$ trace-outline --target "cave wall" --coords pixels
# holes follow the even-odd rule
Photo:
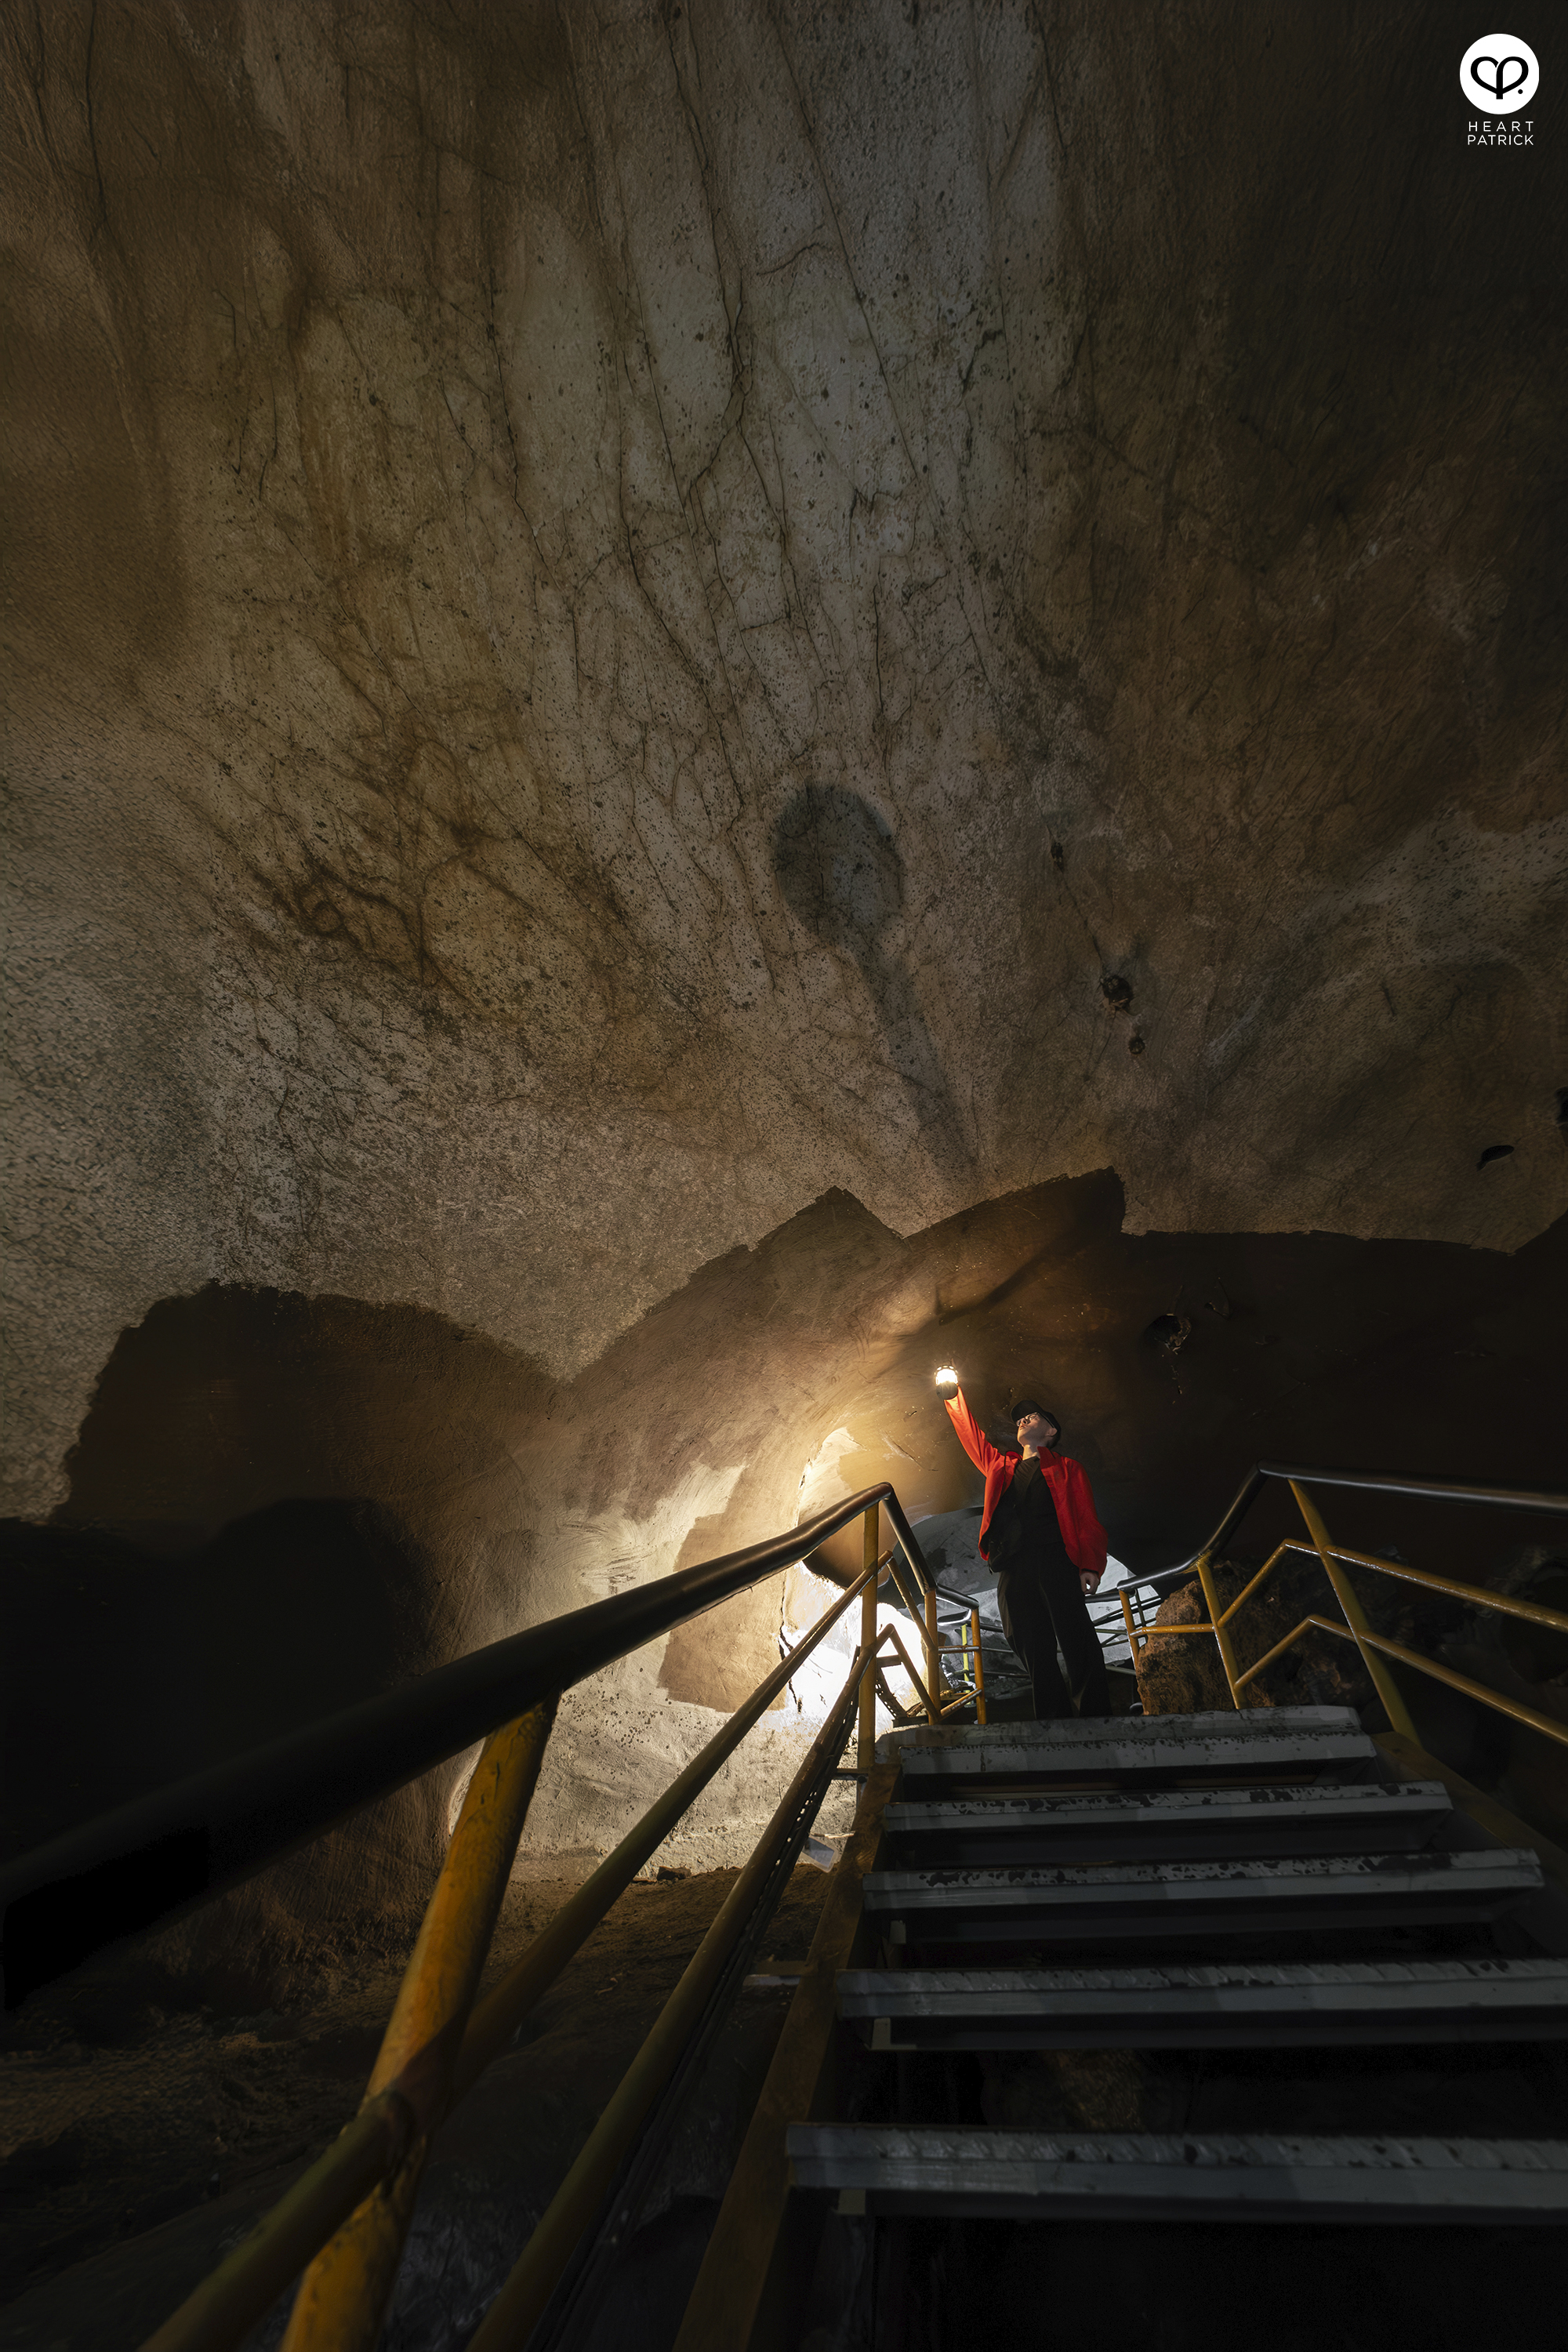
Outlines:
[[[302,5],[302,0],[5,0],[10,982],[5,1499],[26,1522],[105,1528],[152,1562],[188,1560],[244,1514],[310,1499],[382,1510],[425,1581],[373,1668],[384,1680],[613,1586],[772,1530],[801,1503],[895,1468],[920,1509],[968,1491],[931,1415],[930,1353],[953,1351],[996,1411],[1016,1371],[1053,1380],[1129,1565],[1161,1565],[1268,1450],[1543,1479],[1538,1378],[1557,1379],[1565,1151],[1562,253],[1537,231],[1562,196],[1562,97],[1548,75],[1532,150],[1468,152],[1454,66],[1474,26],[1450,5]],[[568,1709],[538,1834],[595,1843],[772,1650],[778,1596],[763,1592]],[[447,1781],[396,1829],[405,1856],[438,1843]],[[762,1803],[762,1772],[714,1798],[711,1831]]]
[[[1512,1256],[1442,1244],[1274,1235],[1130,1234],[1119,1181],[1109,1172],[1036,1187],[900,1237],[846,1194],[826,1194],[753,1248],[722,1253],[571,1381],[424,1310],[216,1286],[162,1303],[116,1346],[68,1464],[68,1493],[47,1528],[20,1530],[24,1572],[2,1564],[9,1843],[15,1848],[163,1780],[550,1616],[764,1536],[886,1478],[917,1520],[979,1499],[980,1482],[954,1441],[931,1377],[938,1360],[956,1361],[977,1412],[1004,1438],[1013,1395],[1043,1391],[1091,1477],[1114,1556],[1137,1573],[1169,1566],[1197,1547],[1259,1457],[1540,1484],[1558,1448],[1568,1219]],[[567,1695],[524,1841],[524,1862],[607,1848],[778,1659],[784,1580],[773,1578]],[[469,1759],[461,1757],[210,1914],[181,1953],[296,1946],[346,1917],[407,1908],[429,1881]],[[1523,1541],[1552,1542],[1552,1522],[1326,1493],[1320,1499],[1337,1536],[1485,1582]],[[758,1834],[814,1722],[789,1691],[699,1806],[671,1858],[738,1861]],[[1237,1537],[1257,1556],[1297,1526],[1283,1490],[1268,1492]],[[858,1527],[826,1549],[839,1573],[859,1565]]]
[[[14,1508],[58,1501],[63,1457],[119,1330],[208,1279],[421,1306],[572,1374],[719,1247],[753,1242],[833,1184],[901,1233],[1045,1177],[1115,1166],[1134,1229],[1325,1230],[1516,1247],[1564,1207],[1561,743],[1561,256],[1535,232],[1558,183],[1549,86],[1538,147],[1505,158],[1465,150],[1449,6],[649,7],[123,4],[4,10],[11,315],[13,1031],[26,1206],[14,1217],[7,1465]]]

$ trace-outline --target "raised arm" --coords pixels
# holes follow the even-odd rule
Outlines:
[[[987,1436],[974,1418],[960,1387],[952,1398],[943,1401],[959,1439],[970,1459],[984,1473],[988,1472],[994,1464],[1004,1458],[1001,1452]]]

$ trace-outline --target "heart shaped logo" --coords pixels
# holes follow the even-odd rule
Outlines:
[[[1489,114],[1516,114],[1533,101],[1540,85],[1539,64],[1530,46],[1510,34],[1491,34],[1473,42],[1465,53],[1460,65],[1460,87],[1468,102]]]
[[[1473,60],[1470,68],[1472,79],[1493,97],[1500,99],[1510,98],[1521,89],[1528,78],[1529,68],[1525,59],[1517,53],[1499,58],[1480,55]]]

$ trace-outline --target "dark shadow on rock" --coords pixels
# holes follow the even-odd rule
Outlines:
[[[284,1498],[374,1496],[422,1533],[450,1523],[456,1496],[497,1475],[517,1494],[516,1430],[542,1413],[552,1389],[535,1361],[428,1308],[213,1283],[192,1294],[163,1298],[118,1338],[66,1465],[70,1488],[54,1523],[109,1528],[154,1553],[171,1557],[197,1547],[237,1518]]]
[[[883,935],[903,906],[903,864],[889,826],[863,796],[840,786],[805,785],[792,797],[776,823],[772,850],[775,874],[792,913],[826,945],[851,961],[862,975],[877,1009],[889,1060],[902,1082],[925,1151],[943,1172],[956,1173],[972,1165],[962,1113],[952,1092],[910,977],[883,945]]]
[[[365,1501],[288,1500],[247,1516],[179,1559],[161,1559],[107,1531],[0,1522],[0,1611],[7,1630],[0,1684],[6,1802],[3,1850],[13,1855],[121,1803],[392,1686],[418,1673],[428,1639],[428,1567],[386,1513]]]
[[[16,1853],[138,1796],[405,1683],[552,1608],[531,1594],[532,1494],[518,1435],[542,1419],[551,1389],[531,1360],[428,1309],[214,1285],[159,1303],[117,1339],[67,1464],[70,1492],[47,1528],[13,1522],[0,1549],[0,1602],[5,1610],[7,1849]],[[312,1919],[331,1934],[395,1935],[424,1903],[460,1759],[453,1759],[184,1922],[90,1964],[81,1996],[111,2032],[127,2002],[221,1997],[263,2007],[294,1964]]]

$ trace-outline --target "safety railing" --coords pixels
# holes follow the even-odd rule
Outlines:
[[[957,1688],[963,1696],[973,1700],[975,1706],[977,1723],[984,1725],[988,1718],[986,1702],[980,1611],[977,1605],[970,1605],[966,1622],[961,1620],[957,1643],[939,1643],[939,1654],[952,1657],[958,1664]]]
[[[953,1706],[966,1699],[975,1705],[977,1723],[989,1721],[981,1612],[969,1593],[938,1584],[937,1591],[954,1614],[949,1628],[957,1632],[958,1639],[938,1643],[939,1655],[955,1661],[957,1671],[951,1677],[960,1696]],[[1131,1674],[1119,1594],[1087,1595],[1086,1605],[1090,1623],[1111,1672]],[[1022,1664],[1005,1639],[992,1635],[992,1653]],[[901,1714],[897,1698],[884,1686],[880,1693],[899,1721],[917,1719]]]
[[[921,1601],[908,1591],[895,1569],[895,1583],[905,1608],[921,1629],[926,1664],[925,1677],[916,1670],[896,1626],[889,1626],[886,1634],[914,1690],[918,1706],[910,1709],[893,1691],[880,1669],[877,1694],[898,1725],[948,1717],[973,1704],[980,1724],[987,1721],[980,1611],[969,1596],[932,1581]],[[952,1612],[958,1612],[959,1639],[944,1639],[939,1607],[942,1602],[948,1604],[952,1632]],[[928,1683],[938,1686],[934,1702]],[[956,1674],[943,1661],[956,1662]]]
[[[1213,1636],[1233,1705],[1240,1709],[1247,1686],[1313,1629],[1354,1642],[1393,1730],[1413,1739],[1416,1736],[1407,1706],[1386,1661],[1391,1659],[1443,1683],[1567,1746],[1568,1724],[1373,1630],[1346,1570],[1354,1564],[1483,1609],[1568,1634],[1568,1615],[1541,1604],[1466,1583],[1332,1541],[1307,1486],[1323,1485],[1428,1499],[1485,1504],[1557,1517],[1568,1517],[1568,1496],[1261,1463],[1253,1470],[1208,1544],[1178,1568],[1122,1584],[1118,1595],[1135,1664],[1157,1639]],[[1311,1613],[1245,1669],[1238,1665],[1231,1629],[1237,1615],[1289,1553],[1315,1556],[1324,1571],[1341,1612],[1340,1621]],[[1270,1477],[1288,1483],[1311,1540],[1284,1539],[1229,1603],[1221,1608],[1213,1560]],[[1164,1626],[1151,1622],[1143,1596],[1150,1589],[1161,1594],[1195,1571],[1208,1612],[1207,1621]]]
[[[360,1704],[102,1814],[0,1868],[0,1911],[4,1912],[5,1999],[8,2007],[109,1944],[197,1906],[310,1842],[595,1672],[807,1555],[876,1504],[886,1512],[901,1555],[900,1590],[915,1596],[917,1622],[931,1578],[894,1488],[884,1481],[772,1539],[557,1617],[427,1674],[405,1688]],[[934,1596],[925,1615],[934,1626]]]
[[[288,2352],[375,2345],[434,2135],[805,1661],[859,1601],[859,1636],[843,1685],[759,1843],[473,2340],[477,2352],[521,2344],[551,2311],[563,2323],[584,2271],[578,2250],[595,2217],[620,2200],[629,2212],[659,2123],[700,2058],[770,1916],[858,1718],[855,1778],[872,1773],[879,1693],[908,1721],[885,1682],[889,1653],[898,1658],[929,1722],[985,1702],[978,1610],[958,1642],[943,1641],[936,1587],[892,1487],[882,1484],[776,1538],[536,1627],[377,1700],[89,1823],[0,1874],[10,1999],[121,1935],[192,1907],[484,1738],[360,2113],[257,2228],[150,2340],[145,2352],[213,2352],[236,2345],[303,2270],[284,2343]],[[481,2001],[475,1994],[563,1691],[639,1646],[802,1558],[858,1517],[863,1564],[846,1590],[678,1777]],[[1261,1465],[1243,1492],[1243,1507],[1271,1475],[1289,1482],[1345,1622],[1311,1616],[1250,1668],[1238,1670],[1229,1631],[1237,1612],[1296,1542],[1282,1544],[1226,1610],[1218,1606],[1212,1556],[1240,1517],[1236,1507],[1194,1561],[1212,1621],[1206,1626],[1159,1627],[1132,1613],[1132,1591],[1169,1585],[1170,1574],[1121,1589],[1125,1628],[1135,1656],[1166,1634],[1213,1633],[1236,1705],[1251,1679],[1313,1625],[1357,1642],[1396,1730],[1414,1731],[1386,1658],[1417,1666],[1562,1739],[1568,1727],[1371,1632],[1344,1568],[1347,1560],[1563,1632],[1562,1613],[1333,1545],[1304,1487],[1310,1482],[1410,1492],[1568,1516],[1568,1498]],[[921,1632],[921,1673],[895,1625],[878,1626],[877,1589],[886,1571]],[[879,1549],[880,1511],[886,1508],[897,1542]]]
[[[397,1693],[121,1811],[24,1859],[3,1875],[9,1998],[149,1916],[145,1896],[89,1931],[66,1934],[59,1914],[87,1895],[112,1895],[127,1872],[165,1862],[161,1916],[189,1908],[486,1735],[358,2116],[259,2224],[148,2342],[148,2352],[213,2352],[237,2344],[304,2269],[285,2336],[286,2352],[371,2351],[378,2339],[433,2136],[786,1684],[858,1601],[859,1635],[847,1676],[763,1837],[474,2339],[480,2352],[523,2342],[568,2273],[578,2242],[666,2101],[697,2062],[794,1865],[858,1717],[856,1779],[872,1769],[879,1678],[890,1643],[933,1721],[966,1701],[943,1677],[932,1580],[895,1492],[884,1483],[774,1539],[514,1636]],[[476,2006],[475,1995],[563,1690],[647,1641],[801,1559],[858,1516],[864,1525],[861,1570]],[[924,1675],[918,1674],[894,1626],[878,1631],[877,1589],[887,1570],[924,1630]],[[313,1768],[325,1783],[314,1812],[306,1806],[301,1776]],[[886,1552],[878,1544],[883,1508],[897,1539]],[[205,1838],[205,1868],[187,1849]]]

